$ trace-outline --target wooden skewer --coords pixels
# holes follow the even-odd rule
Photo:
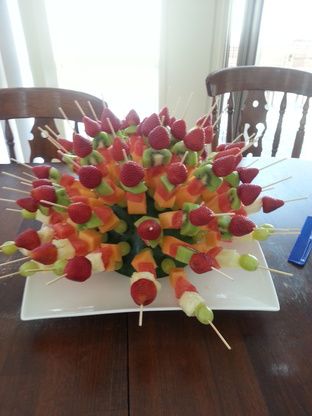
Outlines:
[[[140,305],[139,318],[139,322],[138,324],[141,328],[143,321],[143,304]]]
[[[6,275],[0,276],[0,279],[2,279],[12,276],[20,274],[20,273],[18,270],[17,272],[11,273]]]
[[[59,110],[62,115],[67,122],[70,127],[73,131],[75,133],[77,133],[75,129],[72,126],[69,119],[68,118],[62,107],[58,107]]]
[[[231,347],[219,331],[212,322],[209,322],[210,326],[211,326],[218,336],[222,341],[226,347],[230,350],[232,349]]]
[[[45,130],[40,127],[38,127],[39,130],[46,135],[47,135],[46,138],[47,139],[57,148],[65,153],[68,153],[68,151],[55,139],[50,136]]]
[[[220,216],[229,215],[231,216],[236,215],[234,212],[228,212],[226,213],[214,213],[213,216],[216,217]]]
[[[4,189],[18,192],[23,193],[29,195],[29,192],[21,190],[14,188],[3,186],[2,189]]]
[[[10,172],[1,171],[2,174],[18,179],[27,181],[27,182],[31,183],[31,181],[24,178],[16,175],[14,174],[8,173]]]
[[[211,269],[219,273],[225,277],[231,280],[234,280],[232,277],[225,273],[214,267],[211,267]]]
[[[56,133],[50,126],[46,124],[44,127],[45,127],[57,140],[59,136],[60,135]]]
[[[109,118],[106,118],[107,122],[108,123],[111,130],[111,134],[112,133],[114,137],[116,137],[116,133],[111,122]]]
[[[13,158],[10,159],[10,160],[27,168],[31,170],[32,170],[32,167],[30,165],[20,162]]]
[[[300,228],[276,228],[274,227],[273,231],[300,231]]]
[[[217,105],[217,100],[214,105],[211,108],[204,119],[200,126],[200,128],[203,128],[209,116],[210,116]]]
[[[282,179],[267,185],[263,186],[262,189],[267,188],[282,182],[288,180],[292,178],[292,176],[288,176],[288,177]]]
[[[22,209],[17,209],[9,208],[4,209],[7,211],[17,212],[21,213],[22,211]]]
[[[270,268],[264,266],[258,265],[258,268],[265,270],[271,271],[276,273],[288,276],[293,276],[293,273],[290,273],[279,270],[278,269]]]
[[[308,196],[304,196],[306,197],[302,197],[286,200],[285,199],[284,203],[297,201],[299,200],[303,200],[308,199]]]
[[[69,207],[65,206],[55,203],[45,200],[40,200],[41,203],[43,203],[53,206],[67,210],[68,208]]]
[[[90,109],[92,113],[95,120],[98,121],[99,121],[99,120],[92,105],[90,101],[88,100],[87,102]]]
[[[37,177],[28,173],[23,171],[22,174],[23,174],[34,179],[39,179]]]
[[[66,274],[59,276],[52,280],[46,283],[46,285],[48,285],[52,284],[65,277],[66,277]]]
[[[189,109],[194,93],[195,92],[191,92],[191,93],[188,98],[183,114],[182,113],[181,119],[184,119]]]
[[[81,106],[77,100],[74,100],[74,102],[80,112],[83,117],[87,116],[86,115],[84,111]]]
[[[187,151],[186,151],[183,156],[180,162],[182,164],[183,164],[189,152]]]
[[[55,269],[51,268],[46,269],[40,268],[36,269],[27,269],[27,272],[37,272],[41,271],[39,272],[44,271],[42,272],[47,271],[52,271]]]
[[[63,156],[66,156],[71,158],[78,157],[75,155],[68,154],[66,153],[67,154],[64,153],[60,150],[58,150],[57,153],[59,153],[63,159]],[[81,167],[81,165],[72,159],[71,162],[77,169],[80,169]]]
[[[269,187],[265,189],[264,190],[263,188],[261,192],[265,192],[275,189],[274,187]]]
[[[238,152],[236,156],[238,156],[245,152],[247,150],[252,146],[258,142],[259,138],[255,138],[257,139],[250,141],[250,139],[252,139],[255,135],[255,133],[253,133],[249,138],[249,143],[240,150],[240,152]]]
[[[163,126],[164,124],[165,119],[165,115],[163,115],[160,119],[160,125]]]
[[[174,116],[178,113],[177,112],[179,106],[181,102],[181,97],[180,95],[177,99],[177,100],[174,107],[173,106],[173,110],[171,114]]]
[[[279,163],[287,159],[287,157],[280,159],[265,166],[259,169],[259,171],[263,170],[274,165]]]
[[[26,185],[32,187],[32,184],[28,182],[20,181],[21,184]]]
[[[258,163],[259,158],[256,158],[256,159],[252,161],[249,165],[244,166],[244,168],[248,168],[255,164],[257,161]]]
[[[18,262],[23,261],[21,260],[26,260],[30,258],[29,256],[20,258],[10,261],[3,263],[0,264],[0,266],[4,266]]]
[[[0,201],[6,202],[10,202],[14,203],[17,201],[10,199],[0,198]]]
[[[240,139],[240,137],[244,136],[244,133],[242,133],[238,135],[231,143],[235,143],[239,141],[238,140]]]
[[[125,149],[123,147],[122,151],[124,158],[125,162],[129,162],[127,161],[129,160]]]
[[[274,235],[298,235],[301,233],[298,231],[275,231],[271,234]]]

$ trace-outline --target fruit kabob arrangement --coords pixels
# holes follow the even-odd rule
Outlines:
[[[239,166],[244,151],[254,143],[241,141],[219,145],[214,153],[209,149],[214,134],[210,114],[200,118],[189,131],[184,120],[171,117],[166,107],[142,120],[132,109],[122,121],[108,108],[104,107],[99,120],[93,111],[93,117],[88,117],[76,101],[81,111],[86,134],[82,135],[74,130],[72,140],[64,139],[47,126],[42,131],[57,148],[63,162],[67,164],[70,173],[61,172],[55,166],[43,165],[32,166],[24,164],[29,171],[22,177],[3,172],[20,180],[24,188],[4,188],[24,195],[17,199],[0,199],[19,207],[6,209],[21,214],[25,219],[36,220],[41,225],[39,229],[28,228],[10,241],[3,242],[0,247],[2,253],[9,256],[18,251],[24,256],[2,265],[23,261],[16,273],[0,276],[1,280],[17,274],[27,277],[39,272],[52,271],[56,276],[49,284],[65,279],[81,283],[92,277],[93,273],[115,271],[130,278],[130,296],[140,308],[140,326],[143,307],[152,303],[160,290],[162,277],[168,276],[179,305],[188,316],[195,316],[201,323],[211,325],[228,348],[231,348],[213,324],[213,312],[188,278],[185,268],[188,264],[194,272],[209,279],[209,272],[214,271],[222,278],[233,278],[222,270],[229,267],[237,267],[250,272],[263,267],[255,256],[222,246],[222,241],[231,242],[243,238],[263,240],[276,234],[296,233],[297,230],[276,229],[268,223],[259,227],[248,217],[248,213],[257,211],[270,212],[289,202],[263,195],[273,184],[262,187],[251,183],[261,169]],[[290,275],[285,272],[271,269],[275,272]]]

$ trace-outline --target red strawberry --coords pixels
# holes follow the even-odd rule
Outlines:
[[[188,173],[186,166],[183,163],[179,162],[175,162],[177,163],[172,163],[167,167],[166,171],[168,178],[169,181],[174,185],[178,185],[183,183],[186,181]]]
[[[162,125],[166,126],[168,125],[170,121],[170,117],[168,108],[166,106],[164,107],[163,107],[159,113],[159,117],[162,122]]]
[[[232,155],[228,155],[218,159],[215,159],[212,165],[212,169],[213,173],[217,176],[222,177],[226,176],[233,172],[237,164],[236,157]]]
[[[50,172],[51,166],[45,165],[41,165],[37,166],[34,166],[32,167],[32,171],[35,175],[37,178],[42,179],[49,178],[49,174]]]
[[[192,151],[199,151],[203,150],[204,146],[204,133],[203,129],[199,128],[195,128],[193,129],[187,133],[183,140],[186,147],[188,149]]]
[[[33,229],[28,229],[18,235],[15,239],[15,245],[18,247],[23,248],[28,250],[32,250],[39,246],[40,246],[41,242],[38,233]]]
[[[178,140],[183,140],[186,134],[186,124],[184,120],[182,119],[177,119],[179,120],[175,120],[171,125],[171,132],[175,139]]]
[[[81,202],[78,202],[74,203],[69,206],[67,211],[70,218],[74,223],[79,224],[83,224],[87,222],[91,217],[92,213],[92,209],[86,204]]]
[[[196,226],[200,226],[207,225],[213,217],[214,215],[213,211],[204,205],[203,205],[198,208],[192,210],[189,214],[189,220],[192,224]]]
[[[144,177],[144,170],[142,166],[141,166],[137,163],[133,161],[129,161],[129,162],[124,163],[120,171],[120,180],[122,184],[128,187],[133,187],[139,184]]]
[[[231,220],[229,226],[229,232],[235,236],[242,236],[246,235],[250,233],[254,230],[256,226],[255,225],[248,217],[241,215],[235,215]]]
[[[16,200],[17,205],[26,210],[30,212],[36,212],[38,208],[39,205],[37,201],[36,201],[31,197],[25,197],[27,198],[23,198]]]
[[[157,221],[153,220],[146,220],[142,222],[138,225],[137,231],[138,235],[144,240],[155,240],[160,236],[161,232],[161,227]]]
[[[239,162],[242,158],[242,156],[241,155],[237,156],[240,151],[241,150],[237,147],[229,149],[226,150],[220,151],[216,154],[214,160],[225,156],[232,155],[236,156],[239,160]]]
[[[115,161],[123,161],[124,159],[123,148],[128,156],[130,154],[130,150],[129,146],[127,142],[123,140],[116,136],[110,149],[110,150],[112,157]]]
[[[34,188],[44,185],[48,185],[52,186],[53,185],[52,181],[51,181],[47,179],[36,179],[38,180],[33,180],[32,183],[32,187]]]
[[[242,184],[237,187],[237,195],[243,204],[243,205],[247,206],[253,203],[259,195],[260,194],[262,190],[261,186],[252,184]]]
[[[150,145],[153,149],[158,150],[165,149],[169,147],[170,141],[168,132],[166,128],[162,126],[157,126],[149,133],[148,138],[148,140]]]
[[[264,213],[268,213],[275,210],[280,207],[284,205],[284,200],[274,198],[266,196],[262,198],[262,208]]]
[[[63,138],[58,138],[59,145],[60,143],[68,152],[72,152],[73,150],[73,142]]]
[[[196,121],[196,126],[203,128],[210,126],[212,123],[211,115],[208,116],[208,117],[205,115],[203,116]],[[204,121],[205,119],[205,121],[204,125],[202,125]]]
[[[203,129],[204,131],[205,143],[207,144],[211,144],[213,139],[214,133],[213,126],[211,125],[209,126],[208,126]]]
[[[128,126],[133,125],[139,125],[140,121],[140,119],[136,111],[132,109],[133,110],[130,110],[126,117],[126,120],[128,124]]]
[[[90,260],[85,257],[81,256],[77,256],[70,259],[69,259],[65,267],[64,272],[66,275],[65,277],[70,280],[76,281],[79,282],[83,282],[88,279],[91,275],[92,271],[92,265],[90,261]]]
[[[78,170],[78,174],[79,178],[81,184],[87,188],[92,189],[93,189],[100,185],[102,181],[102,177],[103,177],[101,172],[97,167],[90,165],[86,165],[88,166],[83,166]]]
[[[93,149],[92,144],[90,140],[84,137],[79,134],[74,134],[73,137],[73,150],[76,155],[82,158],[86,157],[87,156],[91,153]]]
[[[260,170],[256,168],[252,168],[238,167],[237,170],[241,182],[245,183],[249,183],[258,175],[259,171]]]
[[[145,306],[153,302],[157,295],[157,289],[155,283],[148,279],[142,278],[132,283],[130,291],[131,292],[131,296],[136,304],[140,306],[142,305]]]
[[[55,203],[57,199],[55,189],[53,186],[46,185],[42,185],[40,186],[31,190],[31,195],[32,197],[36,202],[40,202],[43,206],[47,207],[51,207],[50,206],[49,204],[41,203],[40,200],[45,200],[50,202]]]
[[[233,148],[237,148],[241,149],[245,146],[245,142],[242,141],[238,142],[230,143],[226,144],[225,150],[228,150]]]
[[[222,143],[220,144],[216,147],[216,151],[219,152],[225,150],[226,144],[227,143]]]
[[[85,133],[86,132],[88,136],[94,137],[100,133],[102,129],[100,123],[94,120],[87,116],[83,116],[83,121],[85,129]]]
[[[45,243],[41,245],[32,250],[32,251],[30,255],[32,259],[38,262],[46,265],[53,264],[57,259],[57,255],[58,255],[56,246],[52,243]]]
[[[156,113],[153,113],[153,114],[145,119],[142,123],[140,130],[141,130],[141,134],[147,137],[152,130],[157,126],[161,125],[161,123],[159,117]]]
[[[172,117],[169,119],[168,126],[171,128],[173,124],[176,120],[176,118],[174,117]]]
[[[108,133],[113,133],[107,119],[109,119],[115,132],[117,132],[120,128],[121,124],[120,121],[115,115],[109,108],[104,108],[101,115],[101,124],[102,130]]]
[[[213,268],[215,264],[213,257],[206,253],[194,253],[191,258],[189,264],[192,270],[196,273],[200,274],[205,273],[212,270],[212,266]]]

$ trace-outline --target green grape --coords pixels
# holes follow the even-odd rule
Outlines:
[[[206,305],[202,303],[200,304],[199,304],[195,310],[195,315],[198,320],[203,324],[207,325],[211,323],[213,321],[214,317],[213,311]]]
[[[164,272],[165,273],[169,274],[172,269],[176,267],[176,265],[173,259],[168,258],[164,258],[161,263],[161,267]]]
[[[254,256],[250,254],[244,254],[240,256],[239,261],[239,265],[244,269],[248,271],[255,271],[258,267],[259,263],[257,258]]]
[[[128,254],[130,252],[131,248],[130,244],[126,242],[122,241],[123,242],[119,242],[118,245],[120,248],[121,255],[124,256]]]
[[[10,255],[14,254],[17,250],[17,248],[14,242],[15,241],[8,241],[4,243],[0,246],[0,248],[1,252],[6,255]]]
[[[38,265],[36,262],[32,261],[28,261],[24,263],[19,267],[19,273],[23,276],[25,277],[30,276],[36,273],[37,268],[38,270]]]
[[[271,233],[269,230],[269,229],[264,228],[260,227],[262,228],[256,228],[252,233],[252,238],[256,240],[262,241],[267,239]]]
[[[61,276],[64,274],[64,270],[66,266],[67,262],[67,260],[63,259],[61,260],[57,260],[53,265],[53,271],[56,275]]]
[[[205,241],[205,240],[207,233],[206,231],[200,230],[197,234],[193,236],[193,242],[196,243]]]
[[[121,261],[115,262],[115,270],[119,270],[121,267],[122,269],[123,263],[122,259]]]
[[[127,224],[124,220],[120,220],[116,227],[115,226],[114,231],[120,234],[124,233],[127,229],[128,228]]]
[[[36,212],[32,212],[25,210],[27,209],[22,209],[22,210],[21,214],[24,219],[35,219],[36,217]]]

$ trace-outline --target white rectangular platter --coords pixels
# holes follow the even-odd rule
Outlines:
[[[100,273],[94,274],[85,283],[77,283],[64,278],[47,287],[46,282],[56,277],[49,272],[37,274],[27,278],[24,293],[21,311],[21,320],[28,320],[80,316],[117,313],[138,311],[138,307],[134,303],[130,295],[129,286],[129,278],[121,275],[116,272]],[[197,287],[198,291],[206,301],[208,306],[214,310],[244,310],[279,311],[279,304],[275,289],[270,272],[260,269],[254,272],[248,272],[238,268],[223,269],[228,274],[233,277],[234,281],[229,280],[213,270],[205,275],[194,274],[188,266],[187,270],[190,281]],[[162,287],[155,301],[151,305],[144,307],[144,311],[180,310],[167,277],[160,280]],[[235,247],[241,254],[248,253],[255,255],[261,264],[266,266],[266,262],[260,246],[255,240],[250,242],[235,243]],[[230,248],[234,248],[232,243]]]

